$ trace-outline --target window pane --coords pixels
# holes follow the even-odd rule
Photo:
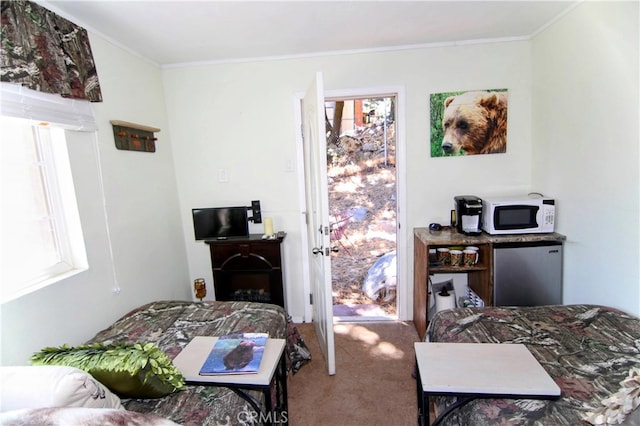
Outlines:
[[[6,292],[10,292],[27,283],[31,283],[38,279],[50,278],[52,274],[60,272],[60,266],[70,270],[70,265],[61,265],[62,257],[57,243],[56,226],[56,212],[52,211],[51,196],[56,194],[55,168],[50,154],[51,142],[48,129],[35,127],[22,120],[0,117],[1,132],[0,155],[0,172],[2,196],[1,243],[1,262],[3,289],[3,300]]]

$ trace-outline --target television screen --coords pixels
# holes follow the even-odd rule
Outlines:
[[[220,208],[202,208],[192,209],[195,238],[196,240],[219,239],[238,237],[249,237],[249,231],[247,213],[247,207],[222,207]]]

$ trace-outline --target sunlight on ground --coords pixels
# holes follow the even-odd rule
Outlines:
[[[347,183],[347,181],[337,184],[332,189],[337,192],[349,193],[353,193],[363,186],[360,178],[351,178]]]
[[[395,138],[393,132],[384,139],[385,127],[367,128],[360,137],[346,136],[328,146],[332,160],[327,166],[330,211],[331,243],[339,251],[331,254],[331,277],[334,307],[340,307],[338,316],[366,318],[383,317],[396,314],[396,299],[377,296],[374,301],[362,289],[371,268],[380,256],[396,250],[396,195]],[[389,352],[388,348],[379,350],[385,353]]]
[[[367,240],[368,238],[368,234],[366,233],[355,231],[351,231],[348,236],[345,234],[346,239],[353,244],[357,244]]]
[[[393,172],[389,169],[383,169],[377,174],[370,174],[366,176],[367,180],[372,184],[378,184],[386,182],[395,182],[395,177]]]
[[[395,212],[390,210],[382,210],[378,215],[377,219],[394,220],[395,222]]]
[[[377,238],[384,239],[394,242],[396,241],[395,235],[389,233],[385,231],[368,231],[365,237],[369,239]]]
[[[356,340],[359,340],[368,345],[371,346],[370,351],[373,356],[391,359],[401,359],[404,357],[405,353],[390,342],[382,341],[377,333],[371,331],[364,326],[356,324],[336,324],[334,327],[334,332],[343,335],[347,335]]]
[[[368,230],[365,232],[353,231],[349,231],[348,228],[343,237],[344,241],[347,245],[350,244],[354,246],[361,244],[363,242],[368,241],[372,239],[377,238],[395,242],[395,234],[389,232],[384,230]],[[386,250],[382,249],[386,252]]]

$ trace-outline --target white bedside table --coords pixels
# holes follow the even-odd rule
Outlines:
[[[421,425],[427,424],[429,420],[429,395],[452,395],[464,397],[436,417],[433,425],[436,425],[453,410],[476,398],[510,397],[515,398],[525,397],[530,398],[554,398],[560,396],[560,389],[557,385],[524,345],[520,344],[461,343],[417,342],[415,346],[417,369],[418,420]]]
[[[275,420],[287,417],[288,404],[287,399],[287,382],[286,359],[284,351],[287,342],[283,339],[267,339],[263,356],[258,373],[238,374],[204,375],[199,374],[200,369],[211,351],[218,337],[196,336],[176,357],[173,361],[174,365],[181,371],[187,384],[209,386],[221,386],[229,388],[248,402],[267,424],[272,424]],[[258,402],[244,390],[259,390],[263,392],[265,400],[264,410],[261,409]],[[272,382],[275,382],[276,398],[276,407],[272,403]]]

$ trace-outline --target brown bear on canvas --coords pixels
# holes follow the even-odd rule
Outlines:
[[[462,150],[467,154],[478,154],[501,153],[506,152],[507,109],[507,94],[503,92],[472,91],[455,96],[448,97],[444,103],[444,113],[443,122],[444,136],[441,146],[445,154],[454,154]]]

